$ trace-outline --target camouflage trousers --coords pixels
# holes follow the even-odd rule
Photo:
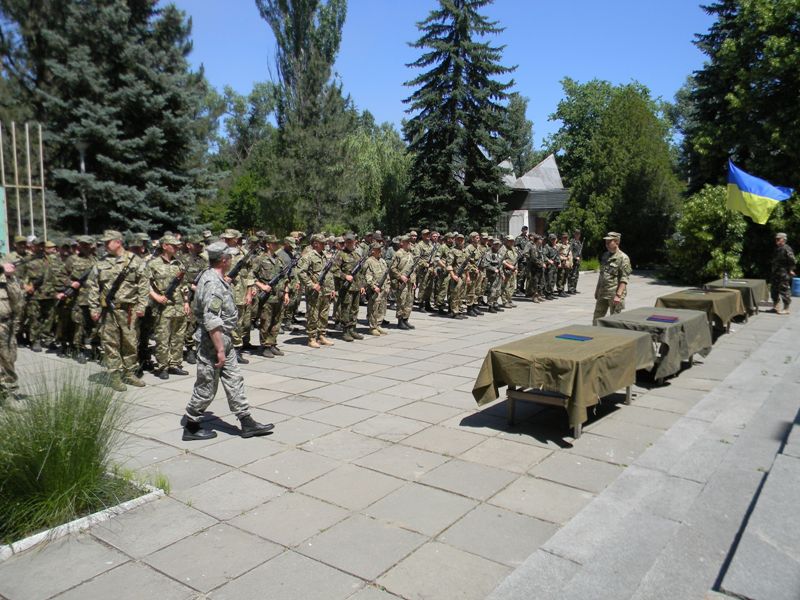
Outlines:
[[[360,299],[360,290],[352,284],[348,291],[340,291],[337,297],[337,306],[339,310],[338,319],[342,324],[345,330],[352,328],[356,326]]]
[[[154,307],[153,313],[154,323],[153,331],[155,342],[155,349],[154,354],[156,370],[162,370],[172,367],[180,367],[182,363],[184,342],[186,331],[186,319],[184,315],[167,316],[163,310]]]
[[[56,301],[49,299],[37,300],[39,299],[29,300],[27,306],[28,332],[28,336],[30,343],[39,342],[44,346],[54,341],[54,336],[55,318],[56,312],[55,307]]]
[[[386,291],[379,294],[372,292],[368,294],[367,317],[370,329],[377,329],[381,326],[387,311],[387,295]]]
[[[433,289],[433,275],[427,267],[425,268],[420,268],[417,272],[417,298],[420,305],[431,301]]]
[[[791,285],[792,277],[787,274],[778,274],[771,277],[770,286],[770,293],[773,304],[777,304],[780,300],[783,302],[784,308],[788,308],[791,303]]]
[[[104,363],[107,370],[113,374],[134,374],[138,366],[137,353],[139,329],[137,316],[133,311],[133,306],[118,306],[114,309],[109,309],[103,322],[100,326],[100,339],[104,356]]]
[[[0,321],[0,399],[7,394],[15,392],[18,388],[18,378],[15,369],[15,364],[17,356],[17,343],[14,324],[16,319],[12,316]]]
[[[404,285],[401,280],[395,280],[394,282],[396,301],[396,319],[406,319],[410,318],[413,307],[414,284],[410,278]]]
[[[571,269],[567,269],[566,267],[558,267],[556,275],[556,283],[557,289],[559,293],[564,292]]]
[[[72,344],[77,349],[84,349],[87,338],[94,346],[96,341],[95,323],[91,319],[89,307],[76,305],[72,307],[71,318],[73,324],[72,333]]]
[[[568,291],[573,293],[577,291],[577,286],[579,278],[580,272],[580,260],[574,260],[572,269],[569,273],[568,278]]]
[[[307,288],[306,293],[306,324],[307,334],[309,339],[316,339],[326,335],[327,329],[328,316],[330,308],[330,294],[316,291],[312,288]]]
[[[241,305],[237,305],[238,317],[236,328],[231,333],[231,338],[236,349],[241,348],[244,344],[245,339],[249,339],[250,330],[252,325],[252,318],[251,314],[253,305],[243,304]]]
[[[457,282],[448,276],[449,281],[448,288],[448,299],[450,312],[458,314],[458,313],[462,312],[462,305],[464,297],[465,287],[465,280],[462,278]]]
[[[187,350],[195,348],[194,334],[196,330],[197,326],[197,321],[193,311],[190,311],[189,315],[186,319],[186,325],[184,337],[184,346]]]
[[[445,273],[440,276],[437,276],[435,280],[434,292],[434,296],[436,307],[443,309],[447,307],[447,298],[450,280],[448,275]]]
[[[554,266],[549,266],[545,269],[544,280],[544,290],[547,295],[551,295],[556,291],[556,286],[557,268],[553,265]]]
[[[517,288],[517,274],[512,271],[507,273],[505,282],[503,286],[502,297],[504,303],[509,304],[512,302],[513,296]]]
[[[497,304],[501,296],[502,288],[502,280],[498,275],[492,274],[487,279],[487,301],[490,306]]]
[[[478,292],[478,288],[480,277],[480,273],[477,271],[471,271],[469,274],[469,282],[465,284],[465,289],[464,294],[467,307],[477,303]]]
[[[290,287],[290,293],[289,304],[285,306],[282,311],[282,317],[284,324],[287,328],[291,326],[291,322],[297,311],[300,305],[301,297],[301,290],[295,290],[294,287]]]
[[[282,302],[264,302],[261,308],[259,316],[259,333],[261,346],[271,346],[277,344],[277,338],[280,331],[281,322],[284,306]]]
[[[198,346],[197,357],[197,369],[196,378],[191,398],[186,408],[187,418],[195,422],[200,422],[203,413],[211,403],[216,395],[220,381],[227,398],[230,410],[240,419],[249,415],[250,407],[245,395],[243,379],[231,336],[223,333],[223,339],[225,351],[225,364],[219,369],[214,367],[217,360],[216,351],[210,337],[204,332]]]
[[[597,325],[597,321],[608,313],[613,315],[622,312],[624,309],[625,302],[624,297],[620,302],[616,304],[613,302],[613,298],[597,298],[593,316],[593,325]]]

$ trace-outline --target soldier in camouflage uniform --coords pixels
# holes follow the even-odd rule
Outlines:
[[[259,295],[268,294],[266,301],[259,298],[255,305],[258,312],[260,346],[257,353],[263,357],[272,358],[285,355],[277,346],[277,338],[280,331],[283,308],[289,304],[289,290],[291,282],[286,277],[276,282],[272,288],[268,283],[280,274],[284,266],[280,258],[276,255],[279,245],[277,238],[273,235],[268,235],[263,239],[267,246],[267,251],[254,260],[253,271],[254,280]]]
[[[478,316],[484,314],[478,309],[477,302],[478,295],[477,288],[480,278],[480,272],[479,265],[482,254],[479,246],[480,236],[476,231],[469,234],[469,242],[464,249],[469,259],[465,273],[465,298],[467,310],[466,314],[470,316]]]
[[[328,315],[331,300],[336,298],[331,275],[327,273],[322,278],[323,272],[328,264],[332,264],[332,259],[326,258],[324,253],[325,237],[321,234],[314,234],[311,238],[311,248],[302,257],[298,264],[297,270],[299,279],[305,291],[306,303],[306,324],[309,347],[318,348],[322,345],[333,345],[333,342],[326,337]]]
[[[79,236],[77,240],[78,244],[78,252],[70,257],[65,264],[69,275],[72,299],[69,304],[72,327],[72,345],[76,353],[76,359],[78,363],[85,364],[91,355],[86,346],[87,340],[95,350],[99,343],[95,333],[95,326],[90,314],[88,289],[86,284],[97,262],[94,252],[94,239],[90,236]]]
[[[444,235],[444,242],[439,247],[436,254],[434,262],[434,280],[433,293],[434,303],[439,315],[444,315],[448,313],[447,296],[450,280],[447,269],[447,259],[454,242],[453,241],[453,232],[446,232]]]
[[[416,247],[417,256],[419,257],[416,270],[416,275],[418,302],[420,310],[431,310],[430,297],[430,282],[431,274],[430,270],[431,262],[430,263],[431,252],[434,246],[431,240],[431,231],[424,228],[421,232],[421,238]]]
[[[396,299],[396,315],[399,329],[408,330],[416,328],[407,321],[411,315],[413,304],[414,284],[415,276],[413,263],[415,259],[410,247],[411,241],[410,236],[405,235],[400,238],[400,249],[396,252],[390,265],[390,276]]]
[[[561,236],[561,241],[555,245],[558,256],[557,267],[557,288],[559,297],[566,297],[565,289],[569,275],[572,271],[573,265],[571,249],[571,245],[568,233],[564,232]]]
[[[455,243],[448,253],[445,266],[448,279],[448,293],[449,313],[450,318],[463,319],[467,316],[462,312],[467,273],[466,272],[466,267],[460,277],[458,273],[464,265],[465,261],[469,260],[468,256],[464,247],[464,235],[456,232],[453,235]]]
[[[275,427],[271,424],[261,424],[255,421],[250,414],[250,408],[244,392],[244,384],[233,343],[232,334],[239,322],[233,291],[225,276],[231,265],[231,254],[234,250],[224,242],[215,242],[206,247],[210,268],[204,271],[197,282],[193,308],[199,326],[194,334],[198,349],[197,358],[197,374],[191,398],[186,408],[185,423],[182,439],[186,441],[197,440],[206,440],[216,437],[217,432],[201,427],[203,414],[215,397],[221,379],[231,412],[235,413],[239,420],[242,438],[264,435]]]
[[[580,273],[580,266],[582,254],[583,244],[581,240],[581,229],[575,229],[573,233],[573,237],[570,242],[573,261],[573,266],[568,278],[568,294],[578,294],[577,285]]]
[[[390,287],[388,272],[389,267],[386,262],[381,256],[383,249],[382,244],[374,241],[370,248],[370,255],[365,264],[364,269],[365,284],[367,291],[368,302],[367,307],[367,318],[369,325],[369,334],[375,336],[388,335],[389,331],[382,327],[387,307],[387,298]]]
[[[505,252],[502,265],[505,276],[505,280],[502,293],[503,308],[513,308],[516,306],[513,302],[513,296],[517,289],[517,277],[519,270],[519,255],[515,245],[513,236],[507,235],[504,240]]]
[[[487,301],[490,313],[496,313],[502,310],[497,306],[501,295],[503,282],[502,267],[502,257],[499,252],[501,245],[500,240],[490,239],[491,247],[483,261],[485,265],[487,282]]]
[[[127,384],[142,388],[145,384],[134,374],[137,369],[138,321],[144,316],[149,290],[149,282],[142,259],[124,248],[121,233],[107,229],[101,238],[106,248],[106,256],[98,262],[87,282],[88,299],[91,317],[98,325],[105,365],[109,372],[109,383],[116,391],[124,391]],[[112,305],[109,301],[108,294],[117,285]]]
[[[232,275],[228,276],[232,287],[239,320],[237,326],[231,334],[238,361],[242,364],[248,364],[249,360],[243,357],[245,335],[249,333],[251,322],[251,309],[253,294],[253,283],[250,264],[255,256],[252,252],[248,254],[240,246],[241,233],[234,229],[226,229],[220,236],[231,250],[231,271],[236,271],[239,261],[246,261],[234,279],[230,280]]]
[[[529,277],[528,296],[532,298],[533,302],[540,303],[544,299],[545,281],[545,273],[546,261],[544,253],[543,239],[540,235],[534,234],[532,243],[527,248],[527,265],[529,272]]]
[[[604,238],[607,250],[601,258],[600,272],[595,293],[596,304],[593,317],[593,324],[596,325],[598,319],[604,317],[609,310],[611,314],[619,314],[624,308],[624,301],[627,294],[627,287],[632,268],[629,257],[619,249],[621,234],[614,232],[609,232]]]
[[[10,263],[14,264],[16,271],[15,276],[19,286],[24,279],[26,265],[33,257],[28,249],[27,238],[24,236],[18,235],[14,237],[14,249],[6,255],[5,260]],[[23,325],[25,321],[26,308],[25,303],[25,296],[23,292],[22,298],[14,314],[14,329],[19,344],[24,340],[24,334]]]
[[[48,346],[53,350],[55,342],[54,333],[56,322],[56,302],[64,297],[63,290],[66,286],[67,276],[64,266],[57,251],[57,247],[52,241],[40,242],[36,245],[36,253],[37,257],[26,264],[24,289],[28,297],[28,322],[29,332],[28,336],[33,352],[40,352],[43,346]]]
[[[195,282],[203,271],[208,267],[208,259],[204,258],[203,237],[199,235],[188,235],[184,244],[185,251],[180,256],[180,260],[186,269],[185,280],[189,288],[189,294],[190,304],[196,288]],[[197,325],[194,313],[191,309],[186,322],[186,330],[184,338],[185,359],[188,364],[196,364],[196,346],[194,340],[194,335]]]
[[[344,236],[344,248],[337,253],[333,263],[332,274],[338,282],[338,290],[337,295],[344,342],[350,342],[363,339],[363,335],[356,331],[357,319],[360,297],[365,291],[364,273],[362,267],[368,256],[362,256],[356,248],[355,236],[349,233]],[[356,274],[352,275],[357,266],[359,270]]]
[[[283,324],[283,329],[288,330],[293,329],[292,322],[299,307],[302,295],[302,287],[295,268],[292,272],[289,282],[289,303],[284,307],[282,312]],[[293,262],[297,256],[297,241],[292,236],[287,236],[283,241],[283,247],[276,254],[280,260],[284,268]]]
[[[478,280],[476,286],[476,309],[480,310],[479,306],[488,306],[488,302],[483,296],[488,294],[487,283],[488,275],[486,271],[486,261],[485,257],[491,250],[491,244],[494,238],[491,238],[487,232],[481,232],[480,234],[478,263],[479,267]],[[501,242],[499,253],[500,256],[504,255],[505,249]]]
[[[20,311],[23,298],[23,294],[16,276],[16,269],[13,263],[7,257],[3,259],[2,271],[0,271],[0,401],[18,397],[18,379],[15,369],[15,364],[17,356],[17,343],[15,331],[15,315]]]
[[[795,256],[792,249],[786,242],[787,237],[785,233],[777,233],[775,237],[776,248],[772,258],[771,273],[771,296],[773,304],[773,309],[777,314],[788,315],[791,302],[791,284],[796,262]],[[779,300],[783,301],[783,309],[779,310]]]
[[[149,294],[154,325],[153,332],[155,340],[155,363],[154,374],[161,379],[168,379],[170,374],[188,376],[188,372],[182,369],[183,345],[186,332],[186,318],[190,311],[189,300],[189,285],[186,279],[186,268],[176,257],[178,247],[181,243],[177,238],[165,235],[160,240],[161,251],[160,255],[147,263],[146,272],[149,282]]]
[[[336,329],[343,329],[343,322],[341,316],[341,295],[340,297],[341,280],[334,276],[333,279],[334,288],[336,295],[333,305],[332,318]],[[331,274],[334,275],[336,264],[336,258],[340,252],[344,251],[345,243],[344,236],[337,236],[333,239],[333,243],[327,253],[327,258],[334,257],[334,261]]]
[[[557,238],[554,233],[549,233],[547,244],[543,247],[545,266],[544,278],[545,298],[549,300],[555,298],[557,273],[559,260],[558,251],[555,246]]]

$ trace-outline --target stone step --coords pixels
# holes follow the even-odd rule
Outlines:
[[[736,334],[721,337],[707,361],[672,381],[678,390],[688,377],[698,381],[709,379],[708,393],[632,464],[602,493],[514,571],[489,597],[494,600],[511,600],[527,598],[567,600],[590,597],[596,599],[702,598],[715,586],[755,495],[779,452],[797,410],[797,364],[800,359],[800,340],[797,317],[780,321],[766,315],[740,327]],[[737,349],[742,363],[732,366]]]

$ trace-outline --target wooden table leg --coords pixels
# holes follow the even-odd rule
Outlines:
[[[631,405],[632,394],[632,390],[630,385],[626,387],[626,393],[625,402],[623,402],[627,405]]]

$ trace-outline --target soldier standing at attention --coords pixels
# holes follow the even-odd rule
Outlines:
[[[176,257],[177,249],[180,243],[176,237],[164,235],[160,241],[161,253],[147,264],[146,272],[149,282],[149,296],[152,301],[153,330],[155,341],[155,365],[154,374],[161,379],[168,379],[170,374],[188,376],[188,372],[182,369],[183,349],[187,316],[190,311],[188,284],[186,280],[186,268]]]
[[[297,273],[297,268],[294,268],[288,281],[289,285],[289,304],[282,309],[283,329],[287,330],[298,329],[291,325],[299,306],[302,294],[302,288]],[[287,267],[296,259],[297,244],[296,239],[290,236],[283,239],[283,246],[276,254],[282,264],[283,268]]]
[[[444,243],[440,244],[433,263],[434,273],[433,271],[434,283],[433,291],[434,305],[439,315],[444,315],[448,313],[447,307],[448,303],[447,298],[450,277],[448,276],[447,265],[447,259],[454,242],[453,241],[453,232],[446,232],[444,235]]]
[[[196,234],[187,236],[184,245],[185,249],[180,258],[186,269],[184,280],[188,287],[190,304],[196,289],[195,282],[199,276],[208,266],[207,260],[204,258],[203,237]],[[185,359],[188,364],[196,364],[196,352],[194,338],[194,334],[197,324],[193,311],[190,310],[187,319],[184,338]]]
[[[0,277],[0,402],[5,401],[10,397],[18,398],[18,379],[15,369],[15,364],[17,356],[17,343],[15,331],[15,316],[21,308],[23,297],[22,291],[16,276],[14,263],[4,261]]]
[[[505,273],[505,281],[502,292],[503,308],[513,308],[517,306],[513,302],[513,296],[517,289],[517,275],[519,271],[519,254],[515,245],[513,236],[507,235],[504,240],[505,252],[502,265]]]
[[[337,290],[339,313],[339,319],[342,325],[343,339],[346,343],[363,339],[363,335],[356,331],[357,319],[360,297],[365,291],[362,272],[352,275],[353,271],[361,260],[362,256],[356,248],[355,236],[351,233],[347,233],[344,237],[344,247],[337,252],[332,270],[334,276],[338,283]],[[364,261],[368,258],[364,254]]]
[[[478,232],[471,232],[469,236],[469,244],[464,248],[469,259],[466,270],[465,295],[467,311],[467,315],[474,316],[478,316],[483,314],[478,308],[477,302],[478,294],[477,288],[480,278],[480,272],[479,265],[482,256],[482,252],[479,246],[480,236]]]
[[[595,293],[596,302],[593,319],[593,325],[596,325],[598,319],[606,315],[610,309],[610,314],[619,314],[624,308],[624,301],[627,294],[627,285],[632,269],[629,257],[619,249],[621,234],[616,232],[609,232],[604,238],[607,250],[601,258],[600,272]]]
[[[257,302],[259,325],[260,348],[256,353],[263,357],[272,358],[285,355],[277,346],[277,337],[280,331],[283,308],[289,304],[289,291],[290,283],[288,279],[284,278],[275,283],[273,288],[269,285],[269,281],[280,274],[284,266],[280,258],[276,255],[279,245],[277,238],[273,235],[267,235],[264,239],[267,246],[267,252],[258,257],[254,263],[253,272],[256,286],[260,293],[269,294],[266,300]]]
[[[41,351],[43,346],[48,346],[50,350],[55,348],[54,332],[56,321],[56,302],[64,297],[63,291],[68,278],[63,262],[58,254],[58,249],[52,241],[37,243],[37,258],[28,263],[25,270],[27,282],[25,289],[29,296],[29,339],[31,343],[31,349],[35,352]]]
[[[72,339],[72,345],[76,352],[76,359],[79,364],[85,364],[90,356],[85,346],[87,338],[93,346],[97,346],[94,331],[94,323],[91,319],[89,305],[89,296],[86,283],[97,262],[94,253],[94,240],[89,236],[77,236],[78,252],[69,258],[66,266],[69,272],[70,286],[75,292],[70,316],[73,324]]]
[[[545,298],[549,300],[554,299],[556,290],[556,282],[558,258],[558,252],[556,248],[556,236],[553,232],[548,235],[548,242],[544,247],[544,255],[545,269],[544,276]]]
[[[235,413],[240,422],[242,438],[265,435],[275,427],[271,424],[261,424],[255,421],[250,414],[250,408],[245,396],[243,379],[233,343],[232,334],[239,322],[232,286],[226,281],[225,276],[231,265],[231,249],[223,242],[214,242],[206,248],[211,268],[204,271],[197,282],[194,304],[195,315],[199,326],[194,337],[198,345],[197,374],[191,398],[186,408],[186,420],[182,437],[183,441],[206,440],[216,437],[216,431],[202,428],[201,423],[204,412],[213,400],[221,379],[231,412]]]
[[[368,300],[367,309],[367,317],[369,325],[369,334],[374,336],[387,335],[389,332],[381,327],[387,308],[387,298],[390,285],[389,279],[387,274],[388,266],[386,262],[381,256],[383,249],[382,243],[373,242],[370,247],[370,255],[365,264],[364,269]]]
[[[399,329],[410,330],[416,328],[407,321],[411,315],[413,304],[414,282],[413,266],[414,256],[410,248],[410,236],[405,235],[400,238],[400,249],[395,253],[390,266],[390,276],[394,286],[396,301],[396,315]]]
[[[452,318],[461,319],[465,319],[466,315],[462,312],[464,293],[466,284],[465,279],[470,278],[465,268],[462,271],[465,262],[468,258],[464,245],[464,235],[454,231],[453,236],[455,243],[448,253],[446,260],[446,268],[448,279],[448,295],[449,311],[448,315]]]
[[[502,311],[498,306],[498,301],[501,297],[503,281],[503,272],[502,265],[503,259],[500,253],[501,244],[500,240],[490,239],[491,248],[484,260],[486,267],[486,275],[488,287],[487,296],[488,312],[495,313]]]
[[[308,339],[308,346],[312,348],[319,348],[323,345],[335,345],[326,337],[328,316],[331,301],[335,296],[332,280],[328,273],[322,274],[329,260],[324,253],[325,243],[325,237],[321,234],[313,234],[311,238],[311,247],[302,257],[298,264],[298,277],[304,288],[306,300],[306,324]]]
[[[100,322],[99,333],[106,367],[109,373],[109,383],[116,391],[125,391],[125,384],[141,387],[145,385],[135,374],[137,367],[138,320],[144,316],[149,290],[149,282],[145,270],[144,262],[138,256],[124,249],[121,232],[107,229],[101,238],[106,248],[106,256],[97,263],[87,283],[91,318],[96,322]],[[113,290],[113,298],[108,297]]]
[[[561,242],[555,245],[558,254],[557,273],[557,284],[558,294],[561,298],[566,296],[565,288],[567,284],[569,276],[572,271],[573,265],[571,249],[568,232],[561,233]]]
[[[580,267],[583,244],[581,240],[581,229],[575,229],[573,233],[573,237],[570,243],[573,261],[573,266],[568,278],[568,294],[578,294],[577,285],[580,273]]]
[[[773,304],[773,309],[777,314],[788,315],[791,301],[791,283],[796,261],[792,248],[786,244],[787,237],[785,233],[777,233],[775,237],[776,248],[772,259],[771,278],[771,296]],[[779,298],[783,303],[783,309],[779,311]]]
[[[430,265],[429,261],[433,247],[431,240],[431,231],[424,228],[421,232],[421,240],[417,243],[416,247],[419,258],[417,265],[416,274],[418,303],[420,310],[431,310],[430,300],[429,291]]]
[[[239,363],[248,365],[249,361],[242,355],[245,335],[249,332],[250,322],[250,307],[252,300],[251,274],[249,267],[242,267],[233,281],[228,280],[231,285],[236,303],[239,322],[232,333],[233,341]],[[246,254],[240,246],[241,233],[234,229],[226,229],[220,237],[230,248],[231,258],[231,269],[235,268],[240,261],[247,260]]]

